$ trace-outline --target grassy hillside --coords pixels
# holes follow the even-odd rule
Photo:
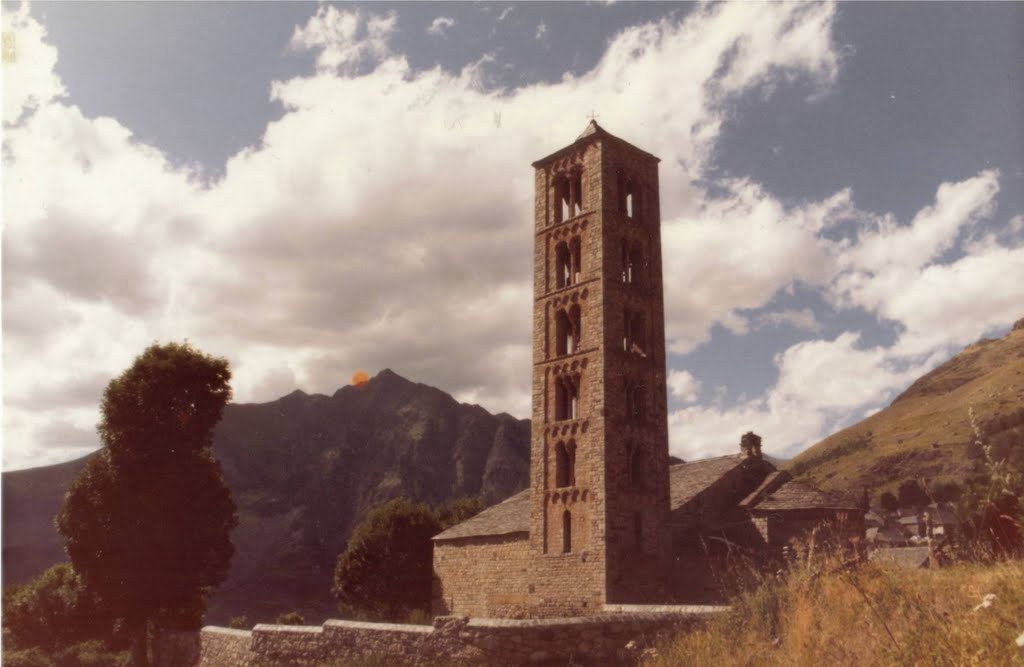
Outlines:
[[[993,565],[963,564],[944,569],[891,570],[867,563],[851,570],[803,567],[735,599],[731,610],[710,622],[707,628],[663,642],[642,664],[647,667],[704,665],[758,667],[802,665],[856,665],[860,666],[917,665],[1024,665],[1024,651],[1015,641],[1024,634],[1024,562],[1012,561]],[[977,608],[988,594],[994,595],[988,606]]]
[[[877,491],[892,490],[904,479],[961,480],[970,472],[972,465],[968,446],[974,440],[969,413],[972,407],[977,421],[992,436],[1000,426],[1000,420],[1024,411],[1024,320],[1020,320],[1003,339],[983,340],[969,346],[949,361],[917,380],[887,408],[809,448],[789,463],[788,468],[796,476],[804,476],[825,489],[859,492],[864,486]]]

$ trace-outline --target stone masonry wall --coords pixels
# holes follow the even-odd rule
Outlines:
[[[521,534],[469,538],[435,543],[433,559],[435,578],[433,589],[432,611],[436,615],[523,617],[528,603],[529,551],[528,535]]]
[[[358,658],[386,658],[397,664],[413,665],[434,662],[469,665],[490,665],[563,664],[582,661],[613,665],[633,663],[637,654],[626,647],[631,642],[644,646],[663,634],[681,632],[698,626],[723,607],[665,607],[609,606],[603,614],[585,617],[521,620],[501,619],[473,619],[452,616],[436,617],[433,627],[328,620],[322,627],[258,625],[250,633],[209,627],[199,633],[199,658],[198,662],[178,663],[175,667],[261,667],[265,665],[309,666],[339,664]],[[176,664],[157,656],[156,665],[169,666]],[[248,643],[248,651],[240,650]]]

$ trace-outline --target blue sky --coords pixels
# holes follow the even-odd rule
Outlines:
[[[689,459],[733,451],[746,429],[761,433],[768,451],[788,456],[887,403],[912,380],[978,337],[999,335],[1024,314],[1024,7],[1018,3],[687,4],[251,3],[4,3],[4,30],[14,36],[15,56],[3,64],[3,208],[4,468],[18,468],[69,459],[99,446],[94,430],[101,391],[152,340],[185,339],[232,362],[236,401],[266,401],[294,390],[333,393],[359,368],[374,373],[385,367],[491,409],[529,416],[532,161],[573,140],[594,111],[603,127],[660,157],[672,452]]]

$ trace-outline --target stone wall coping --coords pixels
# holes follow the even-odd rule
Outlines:
[[[531,619],[470,618],[466,626],[472,628],[552,628],[586,625],[601,625],[611,623],[657,620],[671,620],[712,614],[727,610],[729,607],[651,607],[635,604],[636,609],[627,611],[608,610],[604,613],[586,616],[542,618]]]
[[[726,605],[648,605],[626,604],[605,604],[602,609],[607,613],[672,613],[692,615],[701,615],[725,612],[731,608]]]
[[[205,626],[201,629],[203,633],[207,633],[225,635],[239,637],[244,637],[251,638],[253,631],[228,628],[217,626]]]
[[[307,626],[287,625],[265,624],[258,624],[253,629],[253,633],[273,633],[284,634],[307,635],[322,634],[323,630],[322,626]]]
[[[407,624],[385,623],[368,622],[347,620],[338,620],[332,619],[324,622],[323,628],[337,628],[380,631],[384,631],[426,634],[432,633],[434,629],[432,626]]]

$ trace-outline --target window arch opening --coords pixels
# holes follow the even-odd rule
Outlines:
[[[561,310],[556,315],[556,351],[556,356],[562,356],[572,354],[579,351],[580,341],[581,317],[579,305],[574,305],[567,311]]]
[[[555,421],[573,419],[579,418],[579,394],[577,382],[572,378],[565,376],[556,379],[555,386]]]
[[[644,315],[640,312],[624,309],[623,351],[646,356],[646,341]]]
[[[562,518],[562,553],[572,553],[572,524],[571,515],[569,510],[564,510]]]
[[[627,480],[629,488],[634,491],[640,491],[644,489],[643,468],[643,464],[640,447],[635,443],[630,443],[627,452],[628,461],[627,472]]]
[[[556,487],[567,487],[575,485],[575,444],[571,441],[568,443],[559,442],[556,446],[555,450],[556,456]]]

